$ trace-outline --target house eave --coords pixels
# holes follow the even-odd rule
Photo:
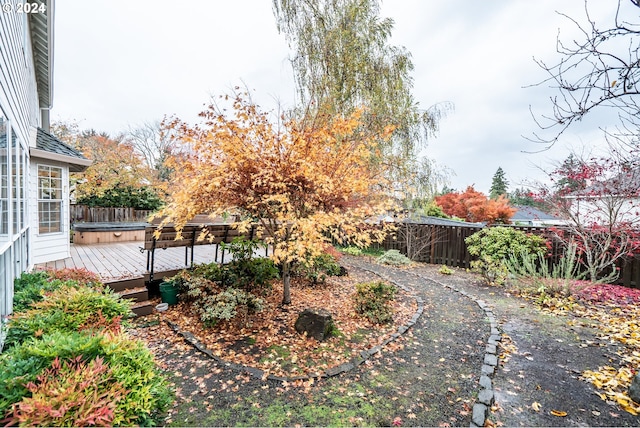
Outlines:
[[[44,12],[41,12],[29,14],[29,24],[38,94],[39,102],[40,109],[50,109],[52,105],[53,95],[53,21],[54,17],[53,4],[52,0],[33,0],[36,4],[45,6]]]
[[[29,151],[32,158],[37,158],[51,161],[55,161],[63,163],[68,164],[71,172],[81,172],[83,171],[92,164],[92,160],[79,158],[51,152],[42,150],[35,148],[31,147]]]

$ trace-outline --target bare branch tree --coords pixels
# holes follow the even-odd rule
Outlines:
[[[552,105],[552,114],[539,117],[532,114],[539,127],[544,130],[553,130],[552,136],[547,138],[534,133],[533,141],[546,143],[550,148],[571,125],[582,120],[585,116],[593,111],[608,108],[615,109],[622,121],[628,120],[639,125],[640,107],[636,99],[640,91],[640,14],[636,8],[640,8],[640,1],[636,0],[625,1],[618,0],[613,22],[604,29],[589,15],[588,0],[585,0],[585,11],[586,23],[582,23],[578,20],[563,13],[559,13],[575,26],[580,36],[569,41],[563,39],[559,32],[557,38],[556,50],[561,58],[557,64],[550,65],[541,60],[533,60],[548,73],[548,78],[536,85],[549,84],[560,93],[550,98]]]
[[[567,162],[550,174],[550,178],[557,184],[555,189],[543,188],[540,195],[546,195],[546,201],[556,213],[569,221],[565,228],[556,230],[557,237],[567,248],[571,244],[575,244],[579,252],[580,260],[585,267],[592,281],[614,281],[617,277],[616,264],[626,257],[640,251],[640,160],[637,150],[631,151],[619,146],[611,146],[607,156],[585,159],[573,154],[571,158],[571,168],[566,168]],[[580,183],[576,190],[574,183]]]
[[[151,122],[146,122],[136,127],[129,127],[124,140],[133,147],[139,154],[143,156],[147,165],[150,169],[157,170],[161,168],[164,159],[173,144],[173,140],[169,134],[163,131],[160,120]]]
[[[406,220],[399,225],[396,232],[400,241],[406,246],[406,254],[409,259],[416,261],[422,261],[430,259],[428,252],[426,258],[422,255],[434,245],[443,239],[443,230],[433,225],[417,223],[409,220]]]

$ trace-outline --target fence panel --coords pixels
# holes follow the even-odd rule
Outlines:
[[[137,210],[133,208],[111,207],[90,207],[83,205],[70,205],[70,217],[72,222],[144,222],[154,212],[150,210]]]
[[[411,223],[399,223],[396,232],[388,235],[382,245],[385,250],[396,249],[408,256],[408,244],[415,246],[420,240],[430,239],[428,245],[422,245],[419,252],[412,254],[414,260],[431,264],[443,264],[454,267],[469,268],[472,258],[468,252],[465,239],[483,228],[465,225],[457,226]],[[620,260],[617,266],[621,272],[615,284],[636,288],[640,288],[640,254]],[[554,239],[554,234],[552,229],[544,227],[520,226],[507,226],[524,232],[543,236],[552,244],[548,254],[551,262],[557,262],[562,255],[564,249],[562,244],[558,239]]]

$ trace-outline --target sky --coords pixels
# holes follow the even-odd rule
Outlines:
[[[93,129],[113,135],[171,115],[193,123],[212,97],[230,92],[237,86],[250,88],[253,99],[266,111],[292,107],[296,98],[290,58],[292,51],[276,27],[270,0],[90,0],[57,0],[55,6],[53,121],[76,121],[82,129]],[[555,53],[557,34],[570,39],[575,33],[574,25],[558,11],[584,22],[584,0],[494,0],[486,3],[470,0],[383,0],[380,16],[396,21],[389,44],[405,47],[412,55],[415,99],[423,109],[442,102],[453,102],[454,110],[440,122],[440,132],[421,153],[451,171],[450,186],[461,191],[470,185],[488,194],[493,176],[499,166],[505,171],[510,191],[532,180],[545,180],[541,170],[566,157],[570,149],[578,150],[603,145],[602,129],[616,125],[611,118],[594,115],[568,131],[551,150],[525,139],[540,131],[532,116],[552,113],[549,98],[557,93],[545,84],[532,87],[546,78],[545,72],[534,62],[534,57],[553,65],[560,57]],[[611,17],[614,2],[591,1],[589,11],[597,23]]]

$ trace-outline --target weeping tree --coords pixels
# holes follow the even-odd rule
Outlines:
[[[410,166],[414,163],[417,151],[426,145],[426,140],[437,131],[440,119],[451,108],[450,104],[440,104],[423,110],[412,94],[413,80],[410,74],[413,69],[409,51],[402,47],[388,45],[394,23],[392,19],[379,17],[380,5],[378,0],[273,0],[273,8],[279,31],[284,34],[293,52],[292,63],[301,107],[295,113],[306,120],[346,115],[361,107],[365,108],[362,130],[370,135],[381,135],[388,125],[396,127],[391,139],[379,142],[380,156],[377,160],[391,166],[390,173],[395,182],[405,182],[404,178],[412,173]]]

